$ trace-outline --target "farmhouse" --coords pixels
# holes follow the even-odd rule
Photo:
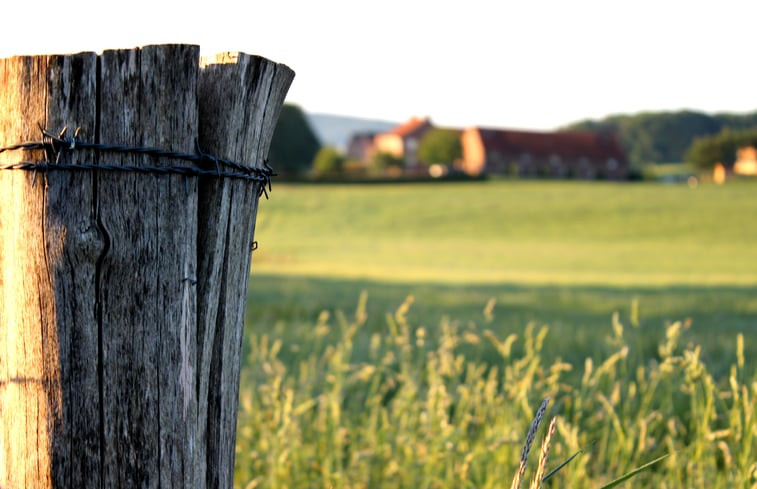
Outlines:
[[[374,140],[378,133],[374,132],[357,132],[352,134],[347,144],[346,155],[349,159],[356,161],[367,163],[372,159],[375,153]]]
[[[484,174],[501,174],[521,176],[594,179],[601,178],[621,180],[628,177],[629,169],[624,150],[614,134],[590,131],[571,131],[543,132],[472,127],[461,131],[462,160],[455,162],[457,169],[473,176]],[[406,170],[419,166],[417,152],[420,141],[427,132],[435,127],[428,118],[413,118],[385,133],[354,133],[348,145],[348,156],[367,164],[376,153],[382,152],[404,159]]]
[[[628,164],[622,147],[614,135],[605,133],[586,131],[540,132],[494,129],[474,127],[463,130],[462,137],[463,159],[459,164],[460,169],[471,175],[477,175],[483,173],[534,176],[570,177],[591,179],[595,178],[624,179],[628,177]]]
[[[387,153],[399,158],[404,158],[406,167],[413,167],[418,164],[417,151],[420,140],[426,132],[433,128],[433,126],[429,118],[421,118],[413,117],[409,121],[394,128],[389,132],[376,135],[374,139],[374,152],[380,152]]]

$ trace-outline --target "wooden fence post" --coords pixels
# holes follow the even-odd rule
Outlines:
[[[90,488],[99,478],[99,409],[88,397],[97,399],[98,343],[95,315],[95,289],[96,261],[103,246],[96,229],[92,174],[63,171],[45,180],[45,175],[21,171],[0,171],[0,488],[51,487],[68,478]],[[40,138],[38,123],[58,128],[68,125],[79,125],[90,134],[95,129],[96,57],[92,52],[71,56],[18,57],[0,60],[0,146]],[[0,152],[0,165],[40,156],[29,152]],[[72,457],[74,453],[81,456],[85,469]],[[72,162],[85,155],[73,153]],[[52,467],[66,468],[55,474]]]
[[[242,322],[260,182],[222,177],[97,169],[45,171],[0,170],[0,403],[0,488],[36,487],[232,487]],[[184,154],[195,154],[197,137],[205,153],[262,168],[278,113],[294,74],[287,67],[243,54],[223,56],[201,68],[197,46],[165,45],[129,50],[61,56],[18,57],[0,60],[0,147],[41,138],[37,123],[51,131],[81,127],[80,141],[136,147],[158,147]],[[112,153],[98,148],[60,151],[62,163],[173,168],[196,166],[182,158],[127,152]],[[58,155],[35,151],[0,151],[0,165],[55,159]]]
[[[202,406],[199,418],[213,420],[207,424],[208,463],[221,468],[207,473],[209,487],[232,487],[242,341],[242,329],[258,200],[264,188],[230,180],[208,180],[201,182],[199,222],[202,228],[210,230],[199,238],[198,292],[203,299],[197,306],[201,325],[199,355]],[[241,53],[226,53],[203,59],[200,81],[200,145],[204,151],[235,161],[253,161],[262,164],[267,156],[275,125],[294,74],[289,68],[262,58]]]

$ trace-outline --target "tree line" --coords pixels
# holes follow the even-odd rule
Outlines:
[[[757,111],[745,114],[709,114],[687,110],[672,112],[645,112],[633,115],[612,115],[600,120],[585,120],[568,125],[563,129],[572,130],[585,130],[608,131],[616,133],[625,148],[628,159],[632,167],[639,168],[646,165],[673,162],[689,162],[701,168],[707,168],[719,162],[728,166],[733,164],[737,148],[744,144],[757,142]]]
[[[600,120],[584,120],[567,125],[560,130],[586,130],[615,132],[626,150],[627,157],[632,168],[640,168],[646,165],[673,162],[689,162],[701,168],[708,168],[718,162],[729,166],[733,164],[737,149],[744,146],[757,146],[757,111],[745,114],[709,114],[687,110],[672,112],[645,112],[632,115],[612,115]],[[279,173],[293,175],[307,173],[314,169],[323,172],[338,171],[350,163],[335,148],[321,148],[321,144],[309,124],[303,111],[296,105],[284,104],[273,138],[269,154],[269,161]],[[461,155],[456,131],[440,130],[431,132],[425,145],[419,149],[419,157],[431,163],[450,163]],[[390,155],[378,154],[374,163],[378,167],[398,166],[401,162]]]

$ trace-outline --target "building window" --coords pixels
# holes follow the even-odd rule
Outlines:
[[[619,165],[618,161],[614,158],[608,158],[606,163],[606,167],[608,171],[616,171]]]

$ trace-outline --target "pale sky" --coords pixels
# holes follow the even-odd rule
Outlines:
[[[13,0],[2,5],[3,26],[0,30],[0,57],[21,54],[65,53],[177,42],[199,44],[204,55],[231,49],[257,54],[289,66],[297,73],[287,101],[301,106],[305,111],[402,121],[414,116],[429,116],[436,124],[458,127],[477,125],[508,128],[551,129],[577,120],[617,113],[687,109],[709,112],[749,112],[757,110],[757,0],[633,0],[495,0],[391,0],[379,1],[339,0],[195,1],[171,2],[137,0],[115,2],[86,0],[63,2]]]

